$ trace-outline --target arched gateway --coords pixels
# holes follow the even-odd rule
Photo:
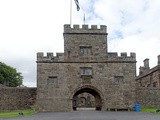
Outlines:
[[[135,90],[136,62],[136,57],[135,53],[131,53],[128,57],[126,53],[121,53],[120,57],[117,52],[108,52],[107,35],[108,35],[106,26],[102,25],[99,28],[95,25],[91,25],[91,29],[87,25],[83,25],[80,28],[79,25],[73,25],[73,29],[70,25],[64,25],[64,34],[63,32],[64,40],[64,53],[57,53],[55,57],[52,53],[47,53],[46,57],[43,53],[37,53],[37,102],[36,107],[41,111],[71,111],[77,107],[96,107],[96,109],[109,110],[114,109],[126,109],[134,107],[135,97]],[[80,98],[79,102],[76,98]]]
[[[96,88],[92,86],[88,85],[84,85],[84,86],[77,88],[74,92],[74,94],[72,94],[72,106],[73,110],[76,110],[77,106],[78,107],[77,103],[79,99],[77,96],[83,93],[88,93],[92,95],[93,97],[94,95],[95,102],[94,106],[90,106],[95,108],[95,110],[101,110],[103,106],[103,101],[104,97],[100,91]]]

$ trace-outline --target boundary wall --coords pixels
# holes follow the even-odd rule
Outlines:
[[[36,101],[37,88],[24,88],[8,87],[0,86],[0,111],[3,111],[18,110],[31,109],[35,103]]]
[[[160,88],[158,87],[138,87],[136,90],[136,101],[139,105],[140,104],[141,107],[154,108],[160,108]]]

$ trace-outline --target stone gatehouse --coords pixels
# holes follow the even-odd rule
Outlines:
[[[63,32],[64,40],[64,53],[57,53],[55,57],[52,52],[45,55],[41,52],[37,53],[37,100],[36,107],[41,111],[71,111],[77,107],[77,99],[80,94],[84,94],[86,93],[93,96],[94,100],[94,106],[102,110],[119,109],[128,109],[134,107],[136,95],[135,94],[135,88],[136,66],[136,54],[131,52],[129,56],[124,51],[119,57],[117,52],[108,52],[107,35],[107,26],[101,25],[99,29],[96,25],[91,25],[91,29],[86,25],[82,25],[82,28],[78,25],[73,25],[73,29],[70,25],[64,25],[64,34]]]

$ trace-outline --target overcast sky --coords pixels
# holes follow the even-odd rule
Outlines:
[[[58,52],[63,52],[64,48],[63,39],[63,24],[70,24],[70,0],[0,0],[0,61],[12,66],[16,68],[24,77],[23,84],[26,86],[36,86],[36,52],[54,52],[55,55],[57,51]],[[128,56],[130,52],[136,52],[137,58],[137,70],[141,64],[143,67],[143,61],[146,57],[150,59],[150,66],[151,68],[157,65],[157,56],[160,55],[160,0],[93,0],[79,0],[80,6],[80,12],[76,11],[76,6],[73,0],[72,1],[72,24],[83,24],[83,17],[85,12],[86,24],[107,25],[108,33],[108,48],[109,52],[128,52]]]

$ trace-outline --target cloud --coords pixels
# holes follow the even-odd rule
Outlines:
[[[28,86],[35,86],[36,84],[36,53],[40,51],[45,52],[63,52],[63,35],[62,37],[63,29],[63,24],[69,21],[69,3],[66,1],[59,1],[55,2],[51,0],[47,1],[39,0],[29,0],[25,1],[17,0],[11,1],[13,0],[7,0],[5,1],[0,1],[0,40],[1,44],[0,47],[0,61],[2,61],[16,68],[17,68],[17,70],[23,74],[24,78],[24,84]]]
[[[157,55],[160,54],[160,49],[159,51],[160,45],[160,34],[158,33],[160,30],[160,16],[158,15],[160,1],[156,0],[153,1],[149,0],[137,0],[133,1],[125,0],[118,2],[115,0],[110,1],[108,0],[98,0],[95,4],[95,8],[96,14],[99,14],[102,18],[103,16],[103,23],[108,24],[109,34],[109,50],[114,51],[123,51],[132,52],[132,51],[137,53],[137,68],[141,65],[143,65],[142,62],[145,58],[150,58],[151,62],[151,67],[157,65]]]
[[[31,86],[36,86],[36,52],[54,52],[54,54],[57,52],[64,52],[63,31],[63,24],[70,24],[70,1],[58,0],[59,1],[47,0],[48,1],[40,0],[29,0],[25,1],[19,0],[7,0],[3,1],[0,1],[0,61],[4,62],[18,69],[18,71],[23,73],[24,79],[24,85]],[[113,0],[79,0],[81,10],[77,13],[74,0],[72,6],[72,24],[84,24],[83,18],[85,13],[86,20],[86,24],[107,25],[108,33],[108,45],[109,51],[120,52],[136,52],[137,56],[137,70],[141,64],[142,66],[144,58],[149,58],[151,67],[157,65],[157,57],[160,53],[160,33],[159,35],[160,27],[160,18],[159,14],[160,8],[159,6],[160,2],[159,0],[125,0],[121,1]]]

